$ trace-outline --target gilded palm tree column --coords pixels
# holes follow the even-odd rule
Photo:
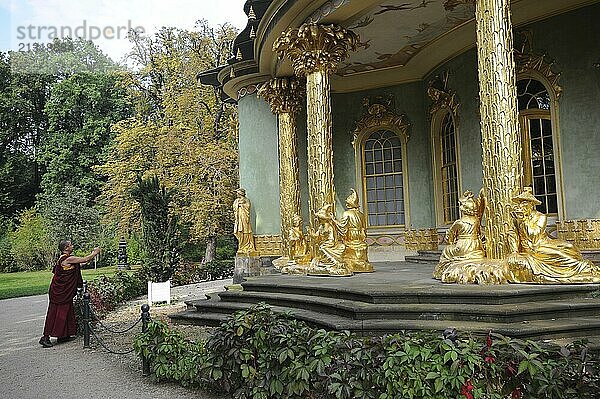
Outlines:
[[[479,87],[483,160],[483,184],[486,201],[485,215],[487,220],[485,234],[487,239],[486,246],[487,257],[493,259],[503,259],[513,251],[514,243],[512,236],[512,221],[510,213],[511,198],[521,191],[522,175],[521,142],[518,125],[518,119],[515,68],[512,49],[513,45],[509,0],[477,0],[476,9]]]
[[[336,70],[339,63],[346,58],[350,49],[355,50],[358,43],[358,36],[354,33],[336,25],[324,25],[306,24],[297,28],[283,32],[279,39],[275,41],[273,48],[280,56],[290,58],[296,75],[301,76],[306,76],[307,105],[308,155],[308,169],[309,203],[311,222],[311,228],[316,229],[318,225],[317,212],[327,204],[335,205],[335,195],[333,177],[333,155],[332,144],[330,90],[329,77]]]
[[[293,223],[293,218],[297,215],[302,216],[301,207],[299,175],[296,120],[296,116],[301,107],[304,92],[303,86],[297,79],[285,77],[272,79],[262,85],[257,93],[270,104],[272,112],[277,115],[278,123],[279,149],[280,195],[281,234],[283,243],[284,255],[291,259],[289,233]]]

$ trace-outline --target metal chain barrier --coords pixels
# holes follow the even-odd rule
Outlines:
[[[117,355],[125,355],[133,352],[134,348],[127,351],[118,351],[111,349],[95,331],[95,326],[91,323],[96,322],[98,326],[102,328],[102,331],[106,331],[110,333],[118,335],[127,333],[137,326],[141,321],[142,325],[141,332],[143,333],[147,332],[150,320],[149,305],[145,304],[141,306],[141,315],[132,325],[122,330],[116,330],[103,323],[93,309],[91,305],[90,294],[87,290],[87,282],[84,281],[82,290],[78,292],[78,295],[82,293],[83,300],[82,306],[83,322],[84,348],[89,350],[91,336],[93,336],[96,342],[108,352]],[[148,360],[142,355],[142,374],[147,377],[150,373],[150,368]]]

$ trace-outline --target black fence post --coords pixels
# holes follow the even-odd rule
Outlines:
[[[91,320],[90,303],[90,294],[85,291],[85,284],[84,287],[83,301],[84,307],[83,306],[84,331],[84,348],[90,348],[90,324]]]
[[[142,333],[146,333],[148,330],[148,324],[150,320],[150,306],[147,304],[141,305]],[[150,365],[148,359],[144,355],[142,351],[141,355],[142,359],[142,376],[150,376]]]

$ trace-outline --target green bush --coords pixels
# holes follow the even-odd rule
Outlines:
[[[205,264],[202,270],[203,276],[203,280],[209,281],[221,279],[230,278],[233,276],[234,266],[234,260],[215,260]]]
[[[14,264],[14,271],[40,270],[52,267],[58,252],[58,242],[55,243],[50,237],[47,222],[34,208],[22,211],[19,215],[16,229],[8,233],[8,238],[10,242],[12,257]]]
[[[183,262],[178,266],[173,275],[171,281],[174,286],[190,284],[206,281],[211,281],[220,279],[231,278],[233,275],[234,265],[234,261],[230,260],[215,260],[215,261],[204,264],[197,262]]]
[[[199,377],[198,366],[203,363],[200,359],[204,356],[205,351],[203,342],[192,342],[185,339],[182,334],[176,331],[170,330],[166,324],[158,321],[154,321],[149,324],[147,332],[139,334],[134,341],[134,347],[137,353],[147,358],[150,363],[152,375],[157,381],[168,381],[177,382],[184,386],[199,385],[201,381]]]
[[[0,237],[0,272],[14,272],[19,270],[14,262],[12,253],[11,248],[11,243],[8,234],[3,233]]]
[[[216,260],[233,260],[236,254],[237,248],[237,242],[233,236],[225,236],[223,237],[219,237],[217,241],[216,254]]]
[[[93,308],[98,314],[102,314],[114,309],[123,302],[144,294],[147,289],[147,277],[140,271],[133,272],[119,271],[110,277],[102,276],[88,282],[88,290]]]
[[[181,358],[186,360],[178,373],[170,373],[170,380],[182,381],[175,376],[185,373],[186,383],[202,384],[216,390],[229,393],[235,398],[334,398],[338,399],[363,398],[383,399],[398,398],[441,399],[454,398],[480,399],[596,398],[600,390],[599,359],[597,354],[591,356],[583,343],[578,342],[565,347],[544,345],[535,342],[512,339],[491,333],[486,337],[458,336],[452,332],[443,336],[435,332],[400,333],[381,337],[360,337],[347,332],[335,332],[312,328],[286,314],[275,314],[267,305],[260,305],[247,311],[236,313],[212,333],[201,351],[192,354],[177,352],[186,345],[180,342],[173,349],[163,348],[169,355],[158,359],[157,342],[167,342],[160,336],[169,336],[165,326],[160,327],[160,333],[143,335],[136,343],[136,350],[152,359],[154,374],[159,379],[156,370],[164,364],[173,365]]]

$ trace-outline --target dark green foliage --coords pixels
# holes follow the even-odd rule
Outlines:
[[[233,235],[229,235],[227,236],[222,236],[217,239],[216,258],[218,260],[233,260],[236,254],[237,250],[237,242]]]
[[[46,192],[39,197],[38,204],[38,208],[45,221],[47,222],[50,240],[58,245],[61,240],[67,239],[72,241],[76,248],[85,251],[91,251],[91,249],[98,245],[98,239],[100,232],[100,219],[98,211],[93,207],[89,206],[87,195],[85,192],[78,188],[69,184],[63,184],[58,191],[54,191]]]
[[[11,248],[11,244],[7,233],[3,231],[4,232],[0,232],[0,272],[10,272],[19,271],[13,259]]]
[[[598,354],[591,356],[581,342],[566,347],[550,346],[530,341],[517,340],[490,333],[487,337],[459,336],[451,341],[434,332],[400,333],[382,337],[360,337],[347,332],[331,332],[312,328],[288,315],[275,314],[267,305],[260,305],[244,312],[238,312],[214,331],[205,344],[205,353],[195,357],[195,365],[189,365],[186,370],[197,375],[187,375],[187,381],[202,382],[216,391],[227,392],[235,398],[358,398],[381,399],[401,398],[436,399],[459,398],[483,399],[596,398],[600,388],[599,360]],[[161,339],[147,334],[137,342],[136,349],[156,360],[155,343]],[[179,355],[174,354],[171,363],[175,363]],[[189,359],[188,354],[182,354],[183,358]],[[170,333],[160,330],[163,336]]]
[[[180,246],[177,219],[169,210],[174,192],[161,185],[157,176],[144,179],[138,176],[136,184],[131,190],[131,195],[140,205],[142,224],[145,259],[144,266],[147,270],[148,276],[155,282],[167,281],[172,275],[180,262],[179,251]]]
[[[137,353],[145,357],[150,361],[152,376],[159,381],[172,381],[177,382],[184,386],[195,385],[199,385],[200,381],[198,369],[205,352],[204,347],[204,342],[191,342],[185,339],[181,333],[169,329],[167,325],[161,322],[155,321],[149,323],[148,332],[139,334],[134,341],[134,347]]]
[[[20,212],[17,218],[16,226],[8,232],[8,239],[10,243],[10,253],[14,264],[12,270],[16,271],[39,270],[46,269],[52,267],[58,255],[58,242],[54,242],[50,238],[48,222],[43,217],[34,207]]]
[[[177,268],[172,277],[172,283],[175,285],[183,285],[196,283],[204,281],[209,281],[229,278],[233,276],[234,262],[233,260],[216,260],[205,264],[197,262],[196,263],[186,262],[182,262]]]
[[[48,117],[49,127],[39,158],[46,170],[42,179],[42,186],[45,192],[52,194],[61,193],[65,184],[75,187],[83,193],[88,206],[100,193],[101,178],[93,171],[93,166],[104,164],[115,133],[111,131],[111,124],[129,117],[132,112],[124,89],[120,83],[121,76],[115,73],[109,74],[77,73],[53,85],[45,111]]]
[[[147,289],[147,280],[142,271],[131,272],[119,271],[110,277],[102,276],[88,282],[88,290],[90,294],[93,308],[99,315],[114,309],[123,302],[144,294]]]

